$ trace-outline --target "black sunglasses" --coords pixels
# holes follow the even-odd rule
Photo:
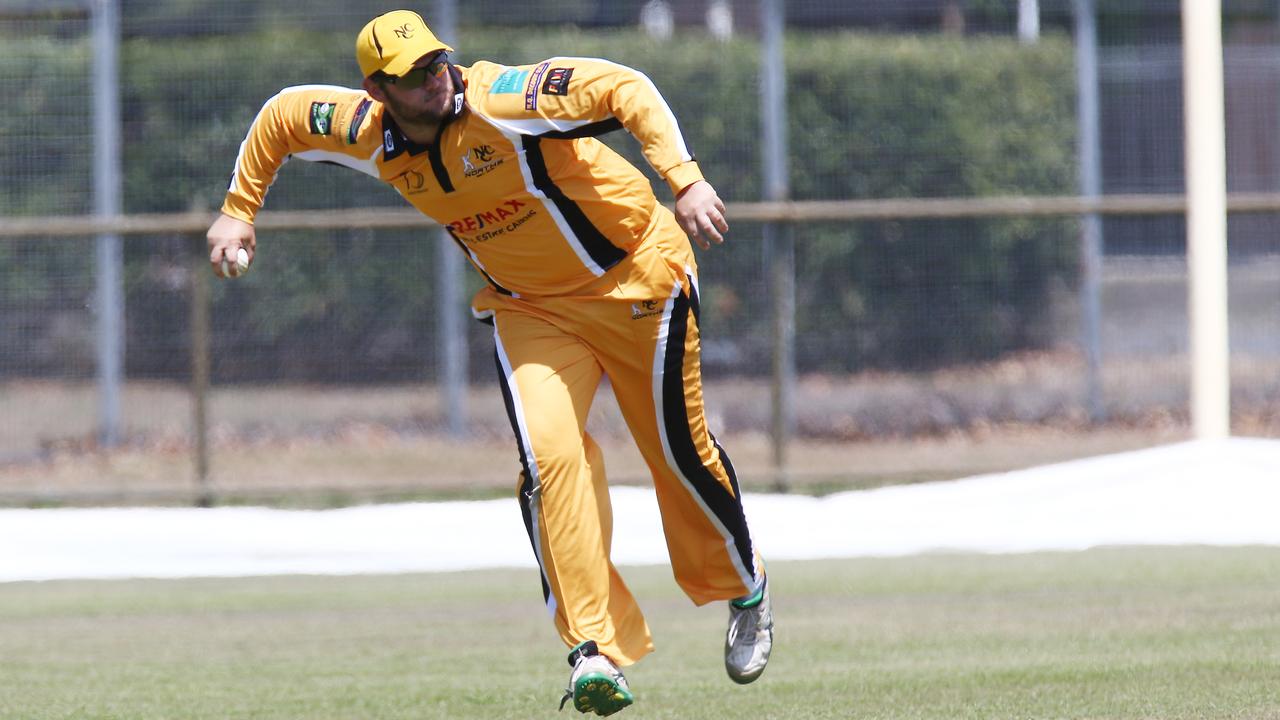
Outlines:
[[[427,81],[428,77],[439,77],[443,75],[448,65],[447,53],[442,51],[433,56],[425,66],[413,68],[402,76],[387,76],[386,83],[396,85],[406,89],[412,89],[420,87]]]

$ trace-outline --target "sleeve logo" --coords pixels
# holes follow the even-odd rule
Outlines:
[[[358,105],[348,128],[346,140],[348,144],[354,144],[357,142],[360,128],[368,112],[372,103],[371,99],[365,98]]]
[[[331,131],[333,118],[336,110],[336,104],[328,102],[313,102],[311,106],[309,124],[310,133],[318,135],[329,135]]]
[[[542,94],[551,95],[563,96],[568,94],[568,87],[573,72],[573,68],[552,68],[547,74],[541,89]]]
[[[549,66],[549,62],[543,62],[536,67],[525,91],[525,109],[528,111],[533,111],[537,109],[538,90],[543,76]]]
[[[490,88],[490,94],[514,94],[523,93],[525,83],[530,74],[530,70],[522,70],[514,68],[509,68],[502,73],[495,81]]]

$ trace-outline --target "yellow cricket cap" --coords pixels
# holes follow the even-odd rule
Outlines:
[[[395,76],[401,76],[408,72],[419,59],[441,50],[452,52],[452,48],[442,42],[434,35],[420,15],[415,12],[406,10],[396,10],[376,17],[363,27],[356,40],[356,58],[365,78],[379,71]]]

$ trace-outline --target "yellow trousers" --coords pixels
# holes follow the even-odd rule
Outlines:
[[[641,245],[603,276],[593,294],[545,298],[515,298],[487,289],[477,294],[473,304],[476,315],[493,323],[499,379],[520,454],[518,500],[541,573],[544,598],[560,635],[568,647],[590,639],[619,665],[629,665],[653,650],[649,628],[637,603],[610,560],[612,514],[601,450],[585,429],[590,407],[603,376],[608,376],[626,422],[652,474],[675,580],[696,605],[752,594],[763,583],[763,566],[750,538],[733,466],[706,426],[701,384],[696,267],[689,241],[668,211],[660,211]]]

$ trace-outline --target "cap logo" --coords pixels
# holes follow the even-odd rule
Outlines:
[[[414,29],[411,24],[407,23],[393,29],[396,36],[402,39],[408,39],[412,37]]]

